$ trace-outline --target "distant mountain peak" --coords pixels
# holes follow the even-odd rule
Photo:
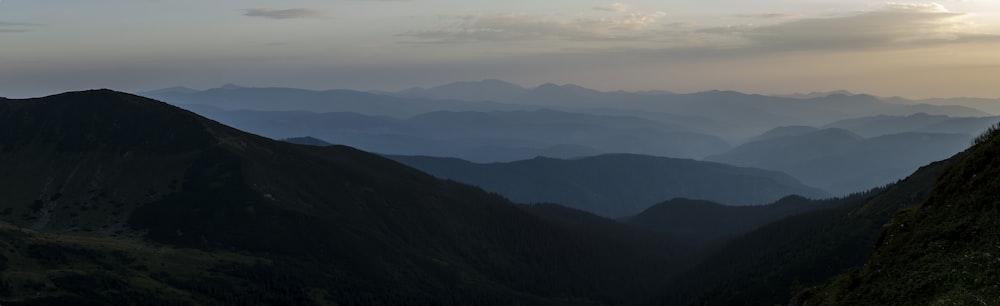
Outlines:
[[[775,95],[776,97],[780,97],[800,99],[806,99],[821,98],[831,96],[853,96],[858,95],[850,91],[846,90],[833,90],[835,91],[817,92],[803,93],[799,93],[779,95]]]
[[[600,91],[588,88],[573,84],[565,84],[561,85],[553,83],[545,83],[530,90],[537,93],[556,93],[561,94],[565,93],[580,94],[591,94],[600,93]]]
[[[500,85],[515,86],[524,88],[522,86],[509,82],[497,79],[485,79],[478,82],[482,84]]]
[[[429,90],[442,89],[446,88],[473,87],[485,89],[523,89],[525,88],[517,84],[496,79],[485,79],[480,81],[464,81],[454,82],[429,88]]]
[[[171,94],[187,94],[199,92],[199,90],[187,87],[181,86],[170,87],[142,92],[139,94],[144,95],[150,95]]]

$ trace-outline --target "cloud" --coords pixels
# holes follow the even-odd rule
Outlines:
[[[278,10],[266,8],[251,8],[245,10],[244,16],[255,17],[260,17],[274,19],[294,19],[315,18],[319,18],[325,16],[325,12],[319,9],[305,8],[299,8]]]
[[[600,14],[557,15],[497,14],[457,16],[443,18],[447,24],[436,30],[406,32],[397,36],[410,38],[409,43],[451,44],[475,42],[488,43],[519,42],[501,47],[526,53],[575,53],[607,56],[620,55],[680,59],[722,59],[791,52],[807,52],[813,54],[827,54],[875,50],[890,51],[964,44],[1000,44],[1000,34],[981,31],[971,20],[971,15],[952,11],[938,4],[888,3],[872,10],[833,15],[818,16],[779,14],[732,15],[746,23],[727,25],[710,25],[670,20],[663,12],[625,12],[612,15]]]
[[[777,13],[762,13],[760,14],[743,14],[737,15],[734,17],[745,18],[757,19],[770,20],[784,20],[791,19],[797,16],[793,14]]]
[[[15,22],[0,22],[0,33],[17,33],[30,32],[33,28],[43,26],[40,24],[31,23]]]
[[[662,26],[658,21],[666,14],[661,12],[632,12],[613,18],[573,17],[557,15],[495,14],[452,17],[456,22],[452,25],[439,30],[407,32],[399,35],[414,38],[427,42],[462,42],[485,41],[501,42],[546,40],[589,41],[625,40],[639,40],[648,39]]]
[[[627,4],[621,3],[613,3],[613,4],[594,7],[593,9],[601,11],[616,12],[625,12],[630,11],[631,7],[632,6]]]
[[[981,36],[974,32],[974,25],[963,20],[966,14],[951,12],[939,4],[923,4],[889,3],[880,9],[851,15],[828,18],[806,18],[760,27],[734,27],[727,29],[705,29],[706,32],[726,33],[747,39],[753,44],[776,50],[855,50],[919,44],[934,44],[954,42],[965,37]]]

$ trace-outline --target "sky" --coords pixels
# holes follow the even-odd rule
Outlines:
[[[781,94],[839,90],[912,98],[961,97],[1000,98],[1000,0],[944,0],[937,2],[894,2],[859,0],[740,0],[660,1],[518,0],[492,1],[468,0],[284,0],[280,1],[192,0],[0,0],[0,96],[15,98],[40,96],[73,90],[105,88],[134,92],[176,86],[206,89],[229,83],[261,87],[273,86],[324,89],[398,90],[416,86],[428,87],[456,81],[500,79],[530,87],[546,83],[571,83],[602,90],[662,90],[692,92],[718,89],[767,94]]]

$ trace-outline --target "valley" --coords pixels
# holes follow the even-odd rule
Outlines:
[[[475,163],[455,158],[373,154],[311,137],[274,140],[250,134],[155,100],[107,90],[93,90],[32,99],[0,101],[0,139],[3,236],[0,299],[4,304],[129,303],[152,300],[167,304],[405,304],[611,304],[728,305],[741,301],[755,304],[791,302],[793,289],[821,285],[831,276],[864,263],[869,248],[897,210],[915,207],[934,194],[936,178],[965,155],[991,156],[970,152],[925,167],[903,180],[840,196],[806,185],[787,173],[701,161],[633,154],[613,154],[562,159],[547,157],[504,163]],[[894,136],[866,138],[842,128],[778,128],[733,149],[743,156],[762,156],[796,164],[795,154],[784,157],[764,152],[816,150],[803,156],[858,150],[871,159],[889,159],[870,150],[903,148],[908,138],[877,144]],[[860,126],[901,126],[894,121],[919,119],[926,114],[907,117],[878,117],[833,124],[863,130]],[[603,125],[658,124],[630,117],[599,117]],[[926,124],[902,124],[906,131],[925,129],[952,120],[938,116]],[[830,297],[823,289],[807,289],[795,298]],[[944,138],[917,137],[939,150]],[[596,117],[570,115],[567,122],[592,120]],[[523,111],[525,122],[548,122]],[[992,139],[991,133],[976,138],[981,148]]]

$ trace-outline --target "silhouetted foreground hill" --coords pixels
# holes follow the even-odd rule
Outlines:
[[[378,156],[341,146],[321,148],[284,143],[244,133],[159,102],[106,89],[22,100],[0,100],[0,248],[0,300],[4,305],[177,304],[456,304],[634,304],[654,294],[674,270],[677,253],[661,237],[606,221],[597,225],[588,220],[602,219],[575,211],[537,213],[467,185],[444,181]],[[594,229],[617,234],[593,235]]]
[[[476,185],[522,203],[553,202],[605,216],[617,218],[634,215],[659,202],[679,197],[708,200],[729,205],[745,205],[769,203],[788,195],[796,194],[808,197],[822,197],[828,195],[824,191],[804,185],[784,173],[691,160],[626,154],[610,154],[599,156],[567,160],[542,157],[509,163],[478,164],[457,159],[414,156],[389,156],[393,159],[439,177]]]
[[[855,304],[878,305],[1000,305],[1000,260],[997,256],[1000,252],[1000,208],[998,204],[1000,193],[1000,131],[995,126],[976,140],[976,144],[957,158],[937,183],[928,199],[917,206],[899,213],[884,229],[875,242],[875,249],[863,267],[837,276],[824,286],[804,291],[795,302],[802,305],[850,305]]]

